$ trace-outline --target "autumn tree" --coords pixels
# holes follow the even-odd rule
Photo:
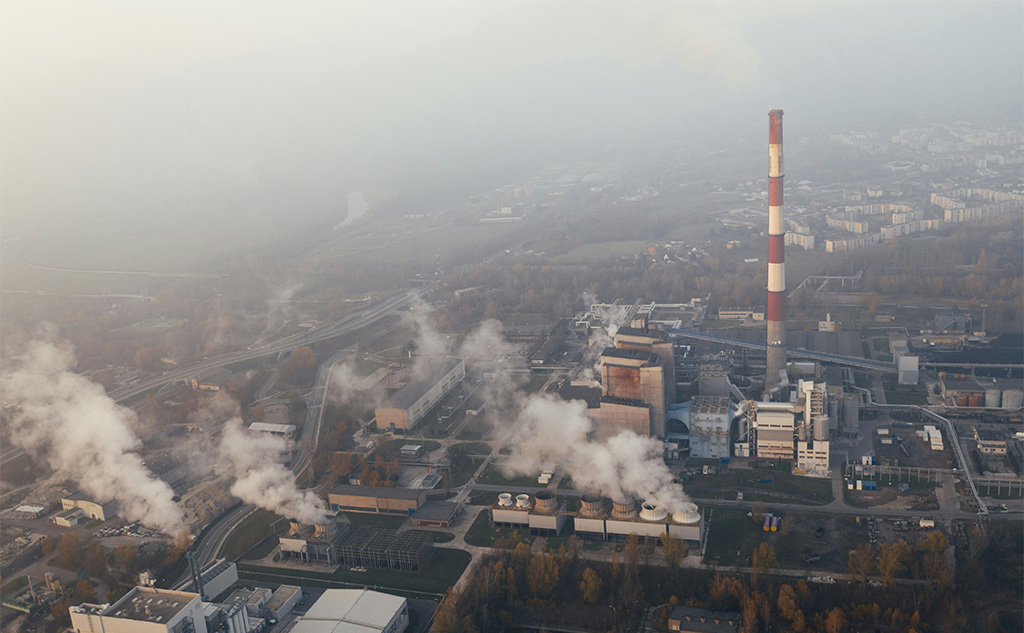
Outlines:
[[[887,587],[891,586],[894,582],[895,576],[899,574],[906,566],[911,557],[911,548],[905,541],[899,540],[891,543],[885,543],[879,546],[878,555],[877,567],[883,583]]]
[[[752,558],[752,565],[753,571],[752,576],[755,582],[760,574],[769,574],[778,567],[778,562],[775,549],[771,544],[762,542],[754,550]]]
[[[838,608],[833,608],[829,612],[825,622],[825,625],[827,633],[844,633],[848,630],[849,622],[843,610]]]
[[[871,571],[874,564],[875,551],[874,547],[867,543],[863,543],[854,550],[849,553],[848,560],[848,572],[852,575],[859,578],[862,586],[867,583],[867,578]]]
[[[590,604],[595,604],[601,594],[604,584],[598,574],[591,568],[587,566],[582,575],[582,579],[580,586],[583,597],[586,602]]]
[[[527,580],[531,591],[536,597],[549,598],[558,583],[559,577],[559,571],[557,562],[554,557],[546,554],[539,554],[531,557],[527,574]]]
[[[939,531],[932,531],[918,541],[918,549],[923,550],[924,555],[921,561],[921,571],[925,579],[931,580],[944,587],[951,581],[947,550],[949,546],[949,540]]]
[[[93,585],[86,579],[83,578],[78,580],[75,586],[74,593],[75,599],[82,602],[90,602],[95,600],[95,593]]]
[[[688,547],[686,543],[675,538],[664,532],[660,537],[666,562],[666,566],[670,569],[674,570],[678,568],[687,551]]]

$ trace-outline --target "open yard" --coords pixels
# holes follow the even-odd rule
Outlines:
[[[528,534],[526,530],[517,530],[506,528],[495,528],[490,521],[490,513],[489,509],[482,509],[479,513],[464,538],[465,542],[471,545],[483,547],[491,547],[502,546],[500,542],[496,545],[500,539],[507,543],[516,538],[523,543],[532,544],[536,538]]]
[[[699,498],[736,499],[736,492],[743,492],[745,500],[786,501],[811,505],[819,505],[831,502],[833,498],[830,480],[803,476],[775,470],[756,469],[752,470],[730,468],[717,475],[692,474],[685,478],[682,485],[687,494]]]
[[[536,481],[540,474],[539,472],[534,475],[523,475],[507,477],[502,473],[500,467],[493,463],[484,470],[478,478],[478,483],[488,485],[506,485],[512,487],[542,487]]]

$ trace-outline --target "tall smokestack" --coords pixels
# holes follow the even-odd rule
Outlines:
[[[784,169],[783,158],[782,109],[768,111],[769,119],[769,206],[767,304],[767,345],[766,390],[780,383],[780,374],[786,367],[785,286],[784,257],[783,192]]]

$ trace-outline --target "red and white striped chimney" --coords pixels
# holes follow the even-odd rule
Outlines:
[[[785,233],[783,222],[783,145],[782,110],[776,109],[768,112],[769,118],[769,205],[767,307],[767,346],[766,389],[770,389],[779,383],[781,374],[786,368],[786,354],[784,245]]]

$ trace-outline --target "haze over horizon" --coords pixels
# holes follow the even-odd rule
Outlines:
[[[172,254],[179,244],[206,239],[211,250],[236,250],[280,236],[286,227],[334,226],[344,219],[348,194],[361,190],[371,208],[392,197],[423,202],[506,182],[554,162],[639,150],[656,139],[715,145],[763,138],[763,111],[778,106],[795,115],[786,120],[790,137],[867,126],[897,126],[933,115],[967,118],[1002,111],[1019,113],[1024,91],[1024,20],[1020,2],[547,3],[497,2],[254,4],[6,2],[0,22],[0,202],[3,236],[49,262],[102,247],[127,265],[142,254],[115,243],[158,232],[165,240],[147,265],[182,266]]]

